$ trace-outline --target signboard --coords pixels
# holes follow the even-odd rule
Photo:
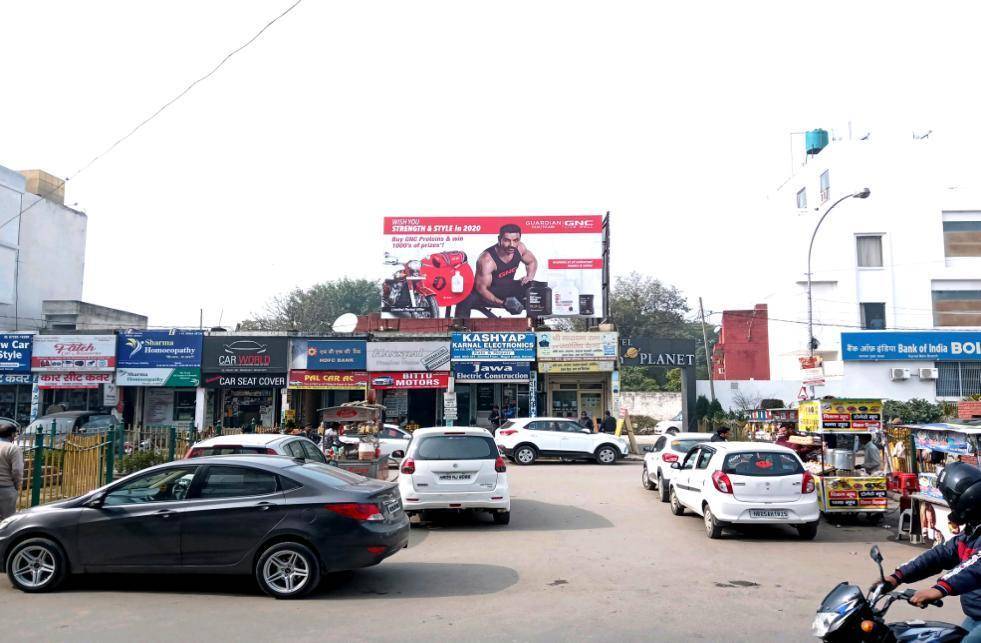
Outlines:
[[[129,331],[117,335],[117,367],[134,368],[176,368],[180,367],[199,369],[201,364],[203,333],[199,331],[171,330]]]
[[[798,357],[801,369],[800,376],[803,385],[808,386],[821,386],[826,383],[823,365],[823,357],[814,355],[816,356],[808,356]]]
[[[288,369],[289,347],[289,338],[284,336],[255,336],[229,335],[223,336],[213,335],[204,338],[201,368],[203,373],[222,373],[226,374],[239,373],[285,373]]]
[[[887,486],[885,477],[822,477],[818,478],[821,488],[820,497],[823,511],[829,513],[837,512],[872,511],[885,511],[887,507]]]
[[[0,385],[22,385],[36,384],[38,376],[36,374],[26,373],[0,373]]]
[[[119,403],[119,394],[117,385],[114,383],[106,383],[103,387],[103,406],[110,407],[116,407]]]
[[[367,344],[367,365],[369,371],[449,371],[450,365],[450,343],[446,341],[426,341],[424,342],[372,342]]]
[[[308,370],[335,371],[340,370],[363,371],[367,369],[366,348],[366,340],[328,340],[294,339],[291,344],[291,370]]]
[[[832,399],[830,400],[812,400],[800,403],[798,410],[798,421],[800,430],[807,432],[867,432],[873,429],[879,429],[882,425],[882,400],[850,399]]]
[[[528,417],[533,418],[537,417],[537,404],[538,400],[537,389],[537,372],[532,370],[529,374],[528,391]]]
[[[418,372],[371,372],[370,379],[372,388],[381,390],[392,389],[448,389],[449,379],[448,373]]]
[[[453,362],[453,375],[457,382],[466,383],[509,382],[528,382],[530,375],[530,362]]]
[[[204,374],[202,386],[209,388],[282,388],[287,386],[287,378],[285,373],[278,374],[266,373],[238,373],[234,374]]]
[[[0,334],[0,373],[27,373],[31,372],[32,342],[33,336],[28,334]]]
[[[144,403],[144,422],[148,424],[163,424],[172,422],[174,418],[174,392],[161,389],[152,389],[145,392]]]
[[[116,365],[116,335],[38,335],[34,338],[31,362],[33,372],[112,372]]]
[[[174,388],[179,387],[185,387],[190,388],[200,386],[201,373],[200,368],[176,367],[174,368],[118,368],[116,372],[116,385],[123,386],[166,387]]]
[[[288,388],[295,389],[342,390],[357,390],[366,388],[369,380],[368,372],[360,371],[328,371],[292,370],[289,374]]]
[[[981,331],[944,331],[910,332],[876,331],[878,332],[847,332],[841,334],[842,357],[844,361],[937,361],[974,361],[981,360]]]
[[[537,334],[537,355],[539,360],[587,360],[606,359],[613,360],[617,357],[618,339],[618,334],[614,332],[543,332]]]
[[[113,380],[113,373],[82,373],[70,372],[68,373],[43,373],[39,374],[38,386],[42,389],[96,389],[101,384],[111,384]]]
[[[458,361],[534,361],[535,357],[536,335],[532,332],[509,333],[505,332],[493,333],[453,332],[451,342],[451,360]]]
[[[538,362],[539,372],[553,374],[586,373],[609,372],[613,371],[614,362],[610,361],[567,361],[563,362]]]
[[[457,397],[455,392],[446,392],[443,396],[443,419],[449,421],[453,421],[458,419]]]
[[[974,451],[968,439],[968,434],[952,431],[924,430],[920,429],[913,432],[914,442],[917,449],[924,449],[960,455],[970,455]]]
[[[400,273],[410,272],[421,279],[410,283],[401,275],[386,280],[383,288],[381,314],[385,318],[415,315],[438,317],[441,309],[452,307],[453,317],[461,318],[494,316],[541,317],[549,316],[600,317],[603,311],[603,216],[599,215],[549,216],[464,217],[385,217],[384,222],[385,262]],[[413,307],[410,300],[410,284],[422,295]]]
[[[638,366],[660,366],[672,368],[685,367],[695,367],[696,340],[680,339],[658,339],[641,336],[642,337],[620,339],[620,358],[623,365]]]

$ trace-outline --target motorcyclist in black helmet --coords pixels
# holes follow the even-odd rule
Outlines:
[[[959,595],[966,618],[962,626],[970,633],[962,640],[968,643],[981,643],[981,468],[962,462],[956,462],[945,466],[938,478],[938,487],[951,510],[949,520],[961,526],[960,534],[943,544],[933,548],[900,567],[886,579],[887,591],[903,583],[913,583],[945,570],[951,570],[929,588],[917,591],[910,603],[923,606],[947,596]]]

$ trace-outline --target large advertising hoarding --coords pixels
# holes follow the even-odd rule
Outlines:
[[[26,334],[0,334],[0,372],[7,373],[29,373],[31,369],[32,335]]]
[[[289,366],[289,338],[284,336],[215,335],[203,338],[202,372],[209,373],[235,374],[286,373]],[[285,384],[285,374],[283,378]]]
[[[382,297],[382,317],[436,318],[445,316],[448,308],[452,317],[601,317],[603,313],[603,215],[551,216],[426,217],[386,217],[384,221],[385,264],[392,267],[392,277],[384,281]]]
[[[31,361],[33,372],[112,372],[116,365],[116,336],[111,334],[105,335],[37,335],[34,339]]]

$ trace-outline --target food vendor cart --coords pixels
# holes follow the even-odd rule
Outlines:
[[[318,409],[324,422],[341,424],[343,431],[341,438],[332,445],[324,444],[322,448],[329,463],[340,468],[372,478],[388,480],[388,456],[379,457],[378,441],[377,434],[380,429],[385,409],[383,405],[360,402],[353,402],[339,406]]]
[[[882,429],[882,400],[831,398],[801,402],[798,409],[798,425],[801,432],[820,436],[822,443],[819,471],[809,467],[816,476],[819,505],[825,515],[853,515],[864,514],[871,522],[880,522],[887,509],[887,481],[884,475],[866,475],[857,469],[855,442],[856,436],[869,435]]]
[[[776,442],[781,429],[789,436],[796,432],[797,418],[797,409],[756,409],[749,411],[747,435],[752,441]]]
[[[901,464],[908,470],[902,473],[916,474],[916,491],[908,495],[912,501],[912,513],[918,520],[918,530],[915,524],[910,525],[911,534],[919,534],[922,539],[938,542],[943,542],[953,537],[954,533],[948,519],[950,510],[937,487],[937,477],[944,466],[957,460],[977,466],[979,450],[981,443],[981,421],[969,420],[921,425],[907,425],[903,427],[909,431],[914,451],[911,457],[906,457]]]

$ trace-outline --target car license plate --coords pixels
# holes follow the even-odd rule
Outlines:
[[[447,473],[443,474],[439,474],[439,481],[468,481],[471,479],[472,475],[468,473]]]
[[[785,519],[789,517],[789,514],[787,510],[750,510],[750,516],[754,518],[774,519]]]
[[[401,508],[401,504],[399,500],[395,499],[386,503],[386,509],[389,514],[394,514],[398,512]]]

